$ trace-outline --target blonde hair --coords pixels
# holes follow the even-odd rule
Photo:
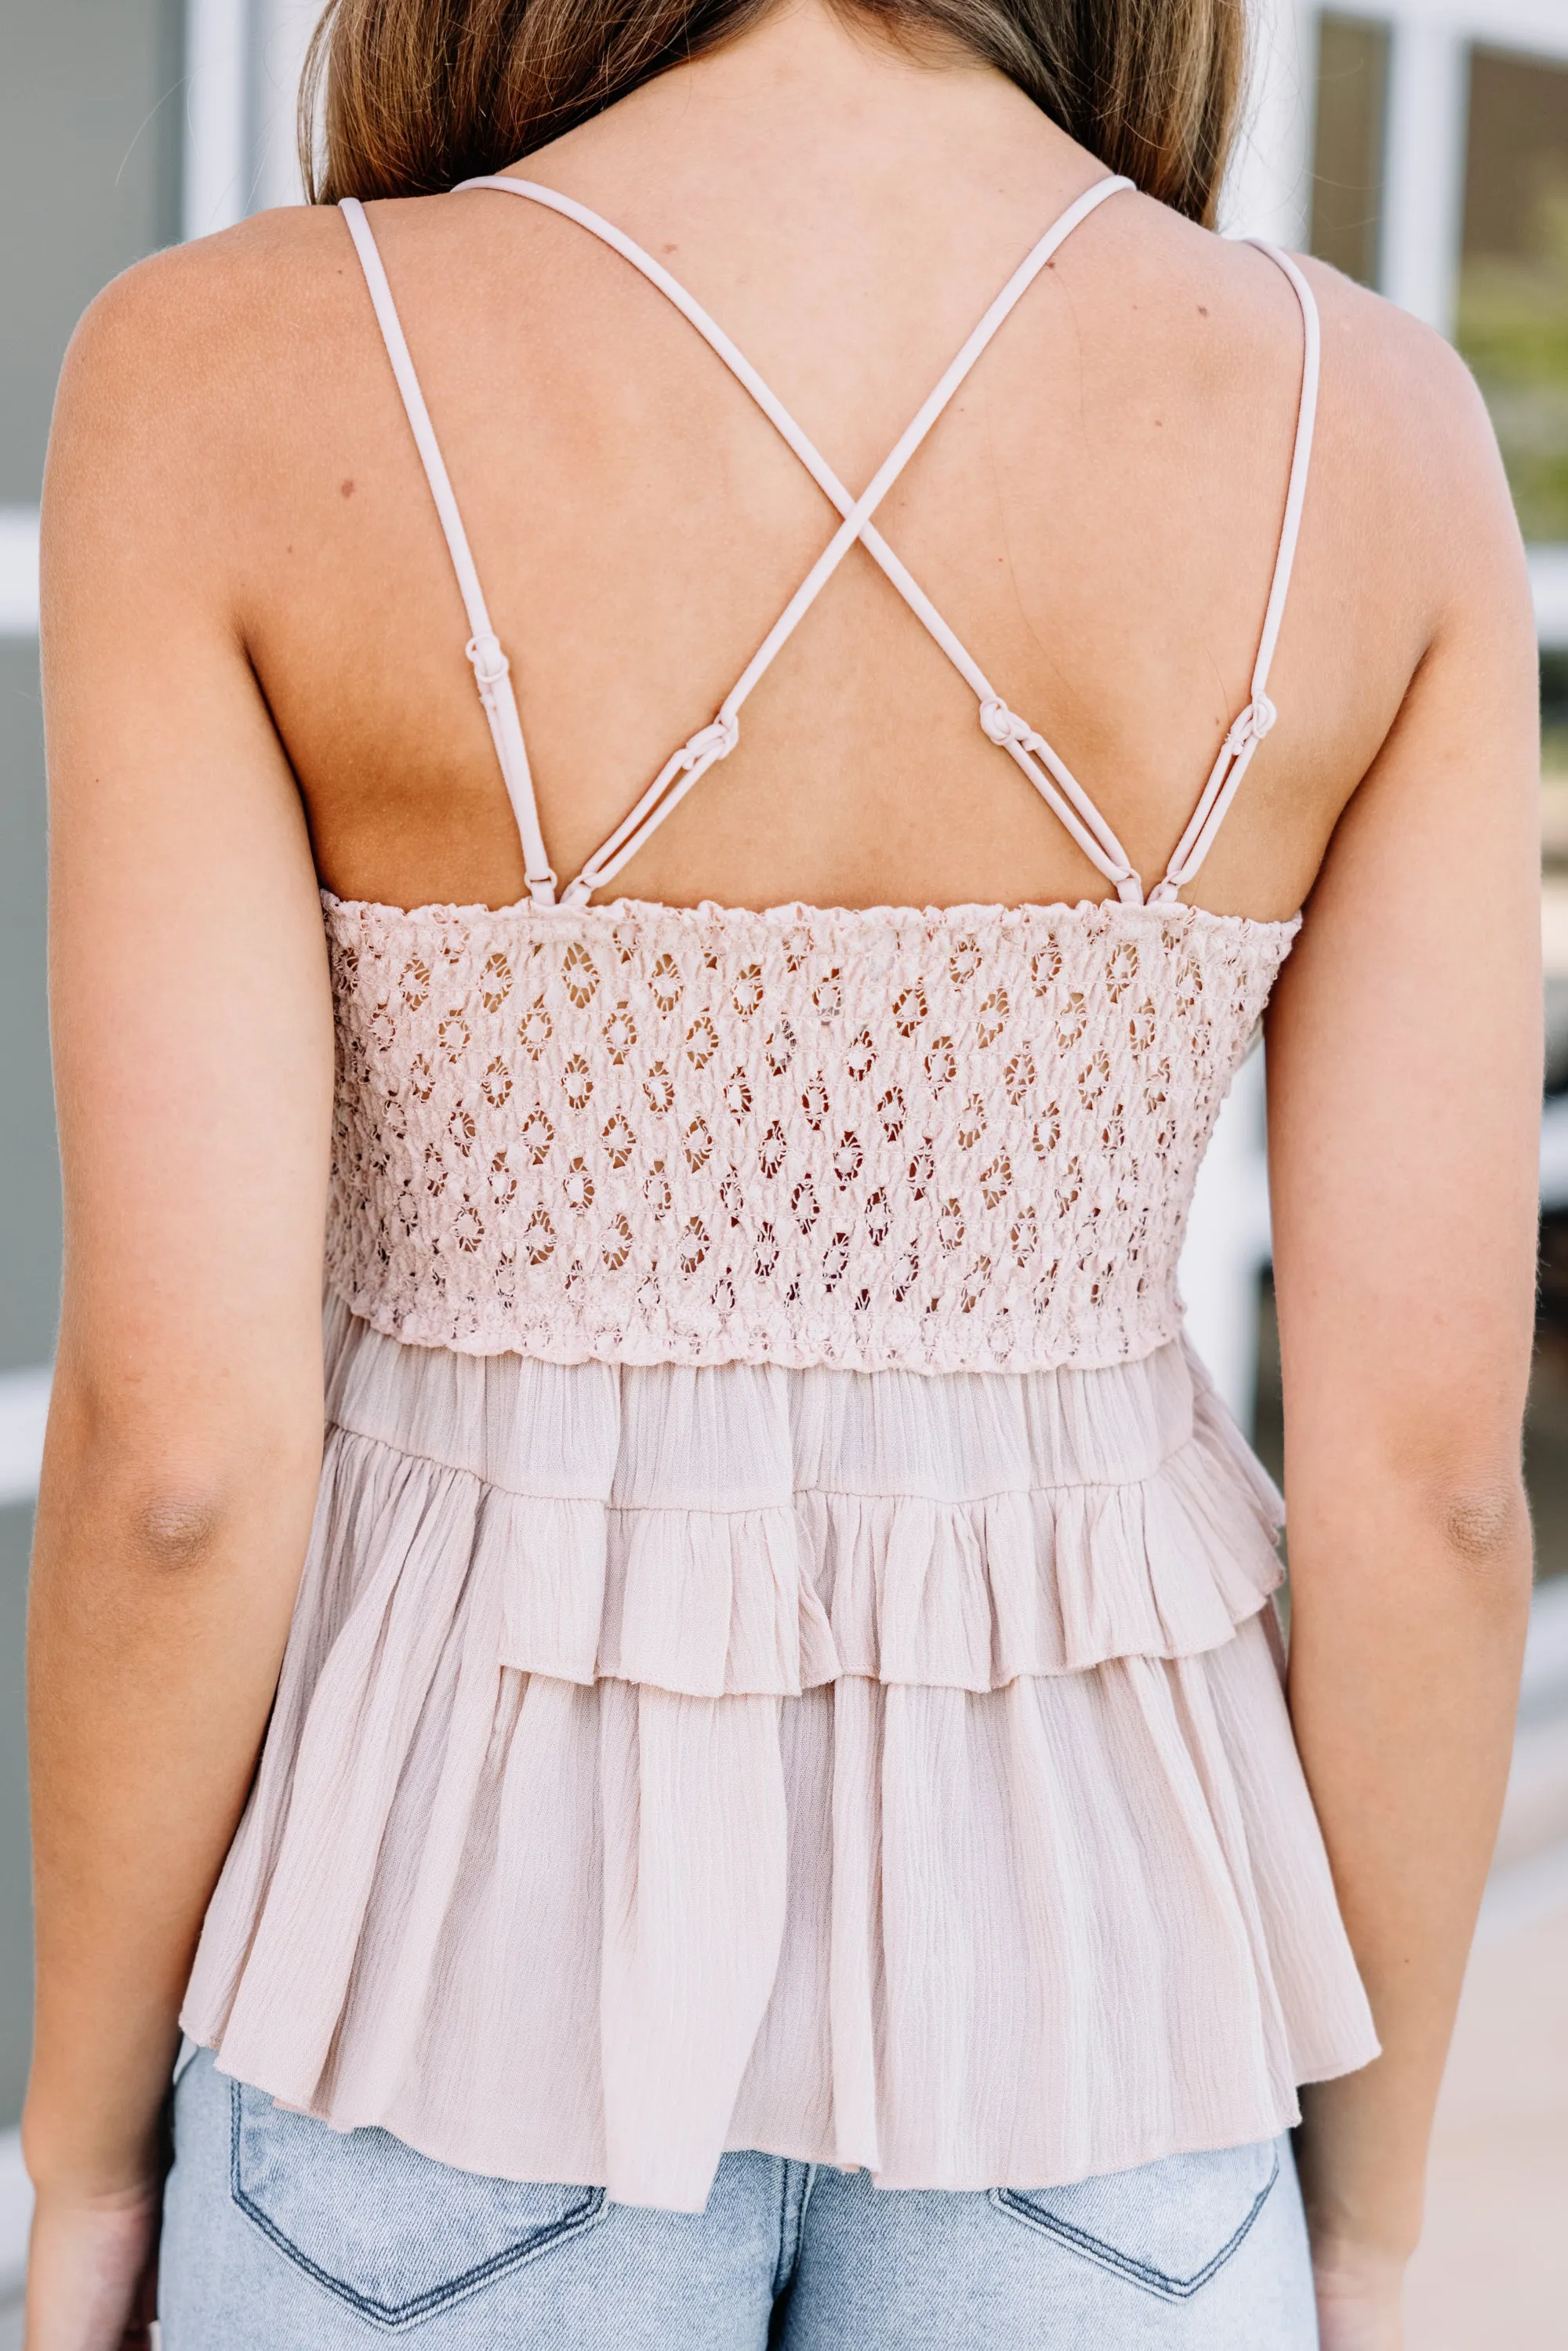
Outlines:
[[[301,156],[313,202],[439,193],[470,176],[497,171],[597,113],[671,67],[701,55],[763,17],[774,0],[329,0],[311,42],[301,101]],[[915,47],[945,38],[997,68],[1104,165],[1192,218],[1210,225],[1239,110],[1246,66],[1245,0],[835,0],[835,4]]]

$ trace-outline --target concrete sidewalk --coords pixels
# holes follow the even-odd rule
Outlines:
[[[1564,2351],[1568,2344],[1568,1578],[1557,1577],[1536,1594],[1508,1800],[1497,1858],[1468,1976],[1435,2134],[1426,2229],[1409,2285],[1407,2351]]]
[[[1437,2121],[1424,2241],[1412,2273],[1406,2351],[1563,2351],[1568,2343],[1568,1857],[1564,1856],[1562,1902],[1548,1915],[1489,1934],[1472,1958]]]

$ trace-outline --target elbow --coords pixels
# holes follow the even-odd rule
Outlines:
[[[106,1590],[117,1587],[152,1593],[198,1586],[223,1568],[256,1510],[245,1479],[225,1474],[221,1464],[119,1458],[105,1449],[86,1461],[69,1462],[47,1455],[39,1498],[38,1527],[45,1548],[73,1559],[77,1581]]]
[[[1461,1610],[1508,1622],[1528,1607],[1532,1573],[1532,1533],[1522,1462],[1523,1366],[1510,1364],[1506,1384],[1488,1364],[1461,1379],[1435,1380],[1408,1366],[1393,1406],[1375,1397],[1356,1427],[1343,1418],[1336,1425],[1342,1465],[1351,1472],[1351,1500],[1358,1489],[1379,1527],[1379,1541],[1405,1552],[1424,1580],[1436,1577]]]
[[[308,1518],[320,1462],[321,1422],[308,1412],[182,1413],[145,1413],[84,1392],[68,1378],[58,1383],[51,1410],[39,1499],[39,1527],[54,1550],[62,1542],[92,1581],[131,1583],[147,1590],[200,1583],[221,1573],[256,1532]]]
[[[169,1484],[157,1483],[134,1499],[125,1515],[127,1563],[159,1580],[183,1579],[199,1571],[223,1548],[235,1514],[233,1498],[221,1494],[214,1485],[177,1480]]]
[[[1527,1549],[1529,1522],[1521,1483],[1516,1480],[1486,1487],[1461,1487],[1445,1496],[1439,1505],[1440,1526],[1446,1548],[1459,1562],[1473,1567],[1484,1575],[1492,1569],[1504,1570],[1523,1544]]]
[[[1436,1553],[1448,1572],[1450,1581],[1484,1614],[1510,1620],[1528,1611],[1532,1578],[1532,1540],[1528,1500],[1521,1471],[1515,1467],[1490,1476],[1438,1475],[1427,1483],[1422,1513]]]

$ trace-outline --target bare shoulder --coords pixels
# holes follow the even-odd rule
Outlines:
[[[1322,331],[1319,459],[1327,481],[1362,517],[1361,536],[1376,532],[1432,603],[1433,634],[1456,608],[1518,601],[1526,591],[1522,549],[1493,427],[1475,379],[1454,347],[1433,329],[1319,260],[1298,259],[1315,296]]]
[[[198,387],[222,378],[236,359],[260,356],[268,344],[285,349],[301,325],[314,324],[330,279],[355,268],[350,242],[334,208],[298,205],[260,214],[226,231],[162,250],[136,264],[110,282],[87,308],[73,339],[67,364],[71,372],[131,371],[137,380],[193,375]]]
[[[83,472],[99,481],[131,464],[169,500],[181,485],[244,445],[266,447],[291,397],[306,381],[326,391],[352,363],[359,309],[342,293],[359,272],[345,229],[333,210],[300,206],[264,214],[221,234],[155,254],[120,275],[96,298],[76,329],[62,371],[49,457],[53,488]]]
[[[1324,262],[1307,256],[1295,257],[1313,287],[1322,323],[1325,384],[1337,392],[1356,429],[1389,455],[1398,447],[1416,458],[1426,452],[1446,469],[1456,460],[1486,470],[1496,465],[1495,443],[1487,412],[1470,372],[1452,345],[1437,331],[1383,297],[1355,283]]]
[[[1472,376],[1453,346],[1431,328],[1314,256],[1292,253],[1286,256],[1310,285],[1322,330],[1322,422],[1334,444],[1403,481],[1422,467],[1434,481],[1453,481],[1456,465],[1467,487],[1497,486],[1502,480],[1490,423]],[[1217,235],[1157,207],[1168,238],[1162,262],[1176,257],[1195,282],[1208,280],[1220,297],[1222,320],[1245,367],[1250,348],[1260,357],[1277,341],[1281,320],[1291,353],[1300,349],[1296,299],[1278,265],[1249,239]]]
[[[1435,547],[1457,521],[1511,538],[1511,510],[1490,422],[1473,378],[1452,345],[1423,323],[1314,257],[1287,256],[1312,289],[1321,327],[1321,378],[1316,469],[1371,517],[1436,530]],[[1270,404],[1300,377],[1302,330],[1297,298],[1283,271],[1249,240],[1216,235],[1152,201],[1142,201],[1122,214],[1118,288],[1131,284],[1139,337],[1166,329],[1201,397],[1221,389]]]

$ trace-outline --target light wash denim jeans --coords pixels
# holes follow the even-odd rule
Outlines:
[[[1315,2351],[1317,2334],[1303,2216],[1288,2141],[1177,2158],[1061,2189],[981,2193],[874,2189],[864,2176],[754,2153],[726,2156],[704,2215],[683,2215],[614,2205],[593,2187],[517,2185],[444,2168],[374,2128],[340,2135],[218,2074],[206,2051],[183,2066],[175,2096],[175,2160],[165,2203],[161,2294],[163,2351]]]

